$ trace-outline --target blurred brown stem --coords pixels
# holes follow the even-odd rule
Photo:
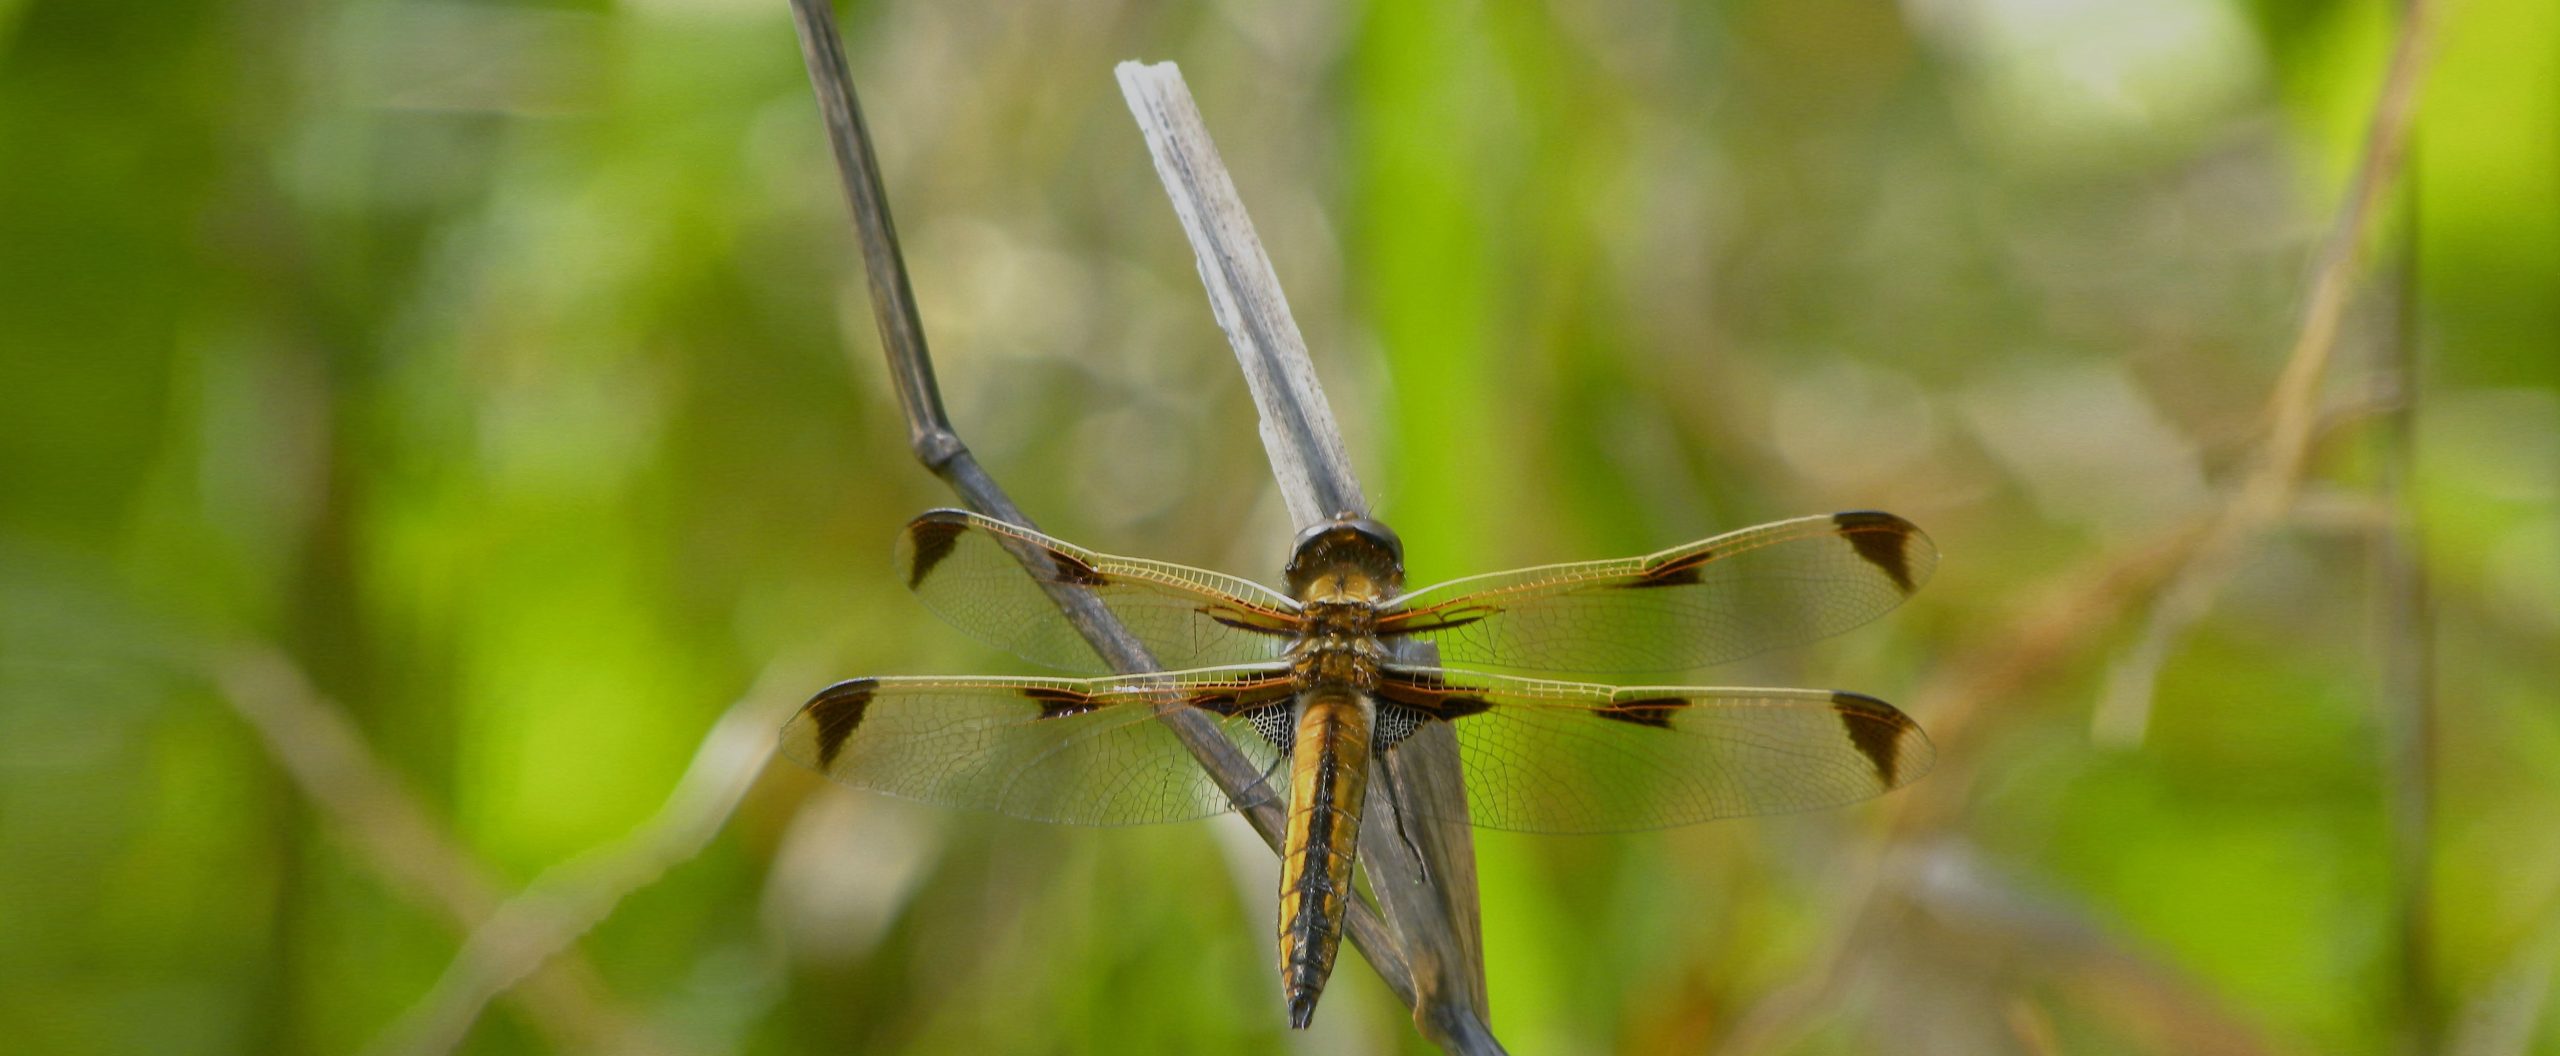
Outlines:
[[[461,928],[476,931],[502,916],[501,887],[491,872],[449,837],[368,746],[341,708],[321,697],[291,660],[269,648],[237,648],[212,657],[207,665],[225,702],[255,730],[275,760],[340,834],[395,888],[436,909]],[[608,1053],[663,1052],[640,1017],[615,1005],[592,965],[572,950],[550,959],[526,976],[518,1002],[551,1045],[565,1051]]]
[[[2100,739],[2123,744],[2139,743],[2148,724],[2156,672],[2179,637],[2210,610],[2221,589],[2243,564],[2249,546],[2285,516],[2306,472],[2318,426],[2321,386],[2331,363],[2372,223],[2404,160],[2432,37],[2433,6],[2423,0],[2407,0],[2390,60],[2369,122],[2361,157],[2327,237],[2319,250],[2297,330],[2265,408],[2261,442],[2253,450],[2246,472],[2223,503],[2207,517],[2199,551],[2183,564],[2157,599],[2140,636],[2120,662],[2092,723]]]
[[[2126,620],[2152,604],[2152,616],[2127,665],[2154,665],[2166,654],[2166,644],[2203,612],[2253,540],[2287,512],[2301,484],[2319,422],[2318,397],[2372,219],[2405,156],[2435,13],[2421,0],[2408,2],[2372,115],[2360,163],[2319,254],[2299,326],[2268,403],[2267,428],[2244,476],[2219,506],[2146,542],[2108,554],[2072,573],[1990,632],[1949,653],[1914,697],[1914,712],[1927,717],[1942,760],[1930,779],[1892,802],[1895,849],[1921,846],[1961,811],[1980,768],[1968,743],[1981,741],[1988,708],[2034,691],[2073,670],[2072,661],[2098,648]],[[1720,1051],[1739,1053],[1769,1051],[1807,1019],[1841,983],[1848,953],[1867,944],[1894,916],[1876,908],[1895,884],[1889,872],[1874,882],[1849,934],[1795,983],[1770,993],[1744,1015]],[[2136,739],[2148,719],[2150,671],[2119,668],[2118,684],[2094,720],[2100,735]]]
[[[2394,326],[2380,348],[2377,402],[2388,408],[2377,429],[2381,453],[2377,490],[2388,515],[2373,536],[2384,782],[2389,799],[2398,928],[2401,1019],[2408,1029],[2403,1050],[2414,1055],[2440,1051],[2444,1026],[2433,969],[2435,944],[2432,924],[2435,779],[2436,775],[2434,619],[2416,497],[2416,416],[2421,394],[2419,304],[2419,200],[2414,169],[2403,185],[2403,229],[2399,247]]]
[[[915,456],[976,511],[1018,525],[1037,527],[973,459],[953,428],[941,404],[930,357],[904,267],[868,132],[864,125],[831,8],[825,0],[791,0],[805,60],[861,246],[884,354],[895,381]],[[1138,641],[1088,591],[1062,586],[1049,589],[1052,599],[1115,671],[1135,673],[1161,669]],[[1176,709],[1161,717],[1232,800],[1243,801],[1261,773],[1202,716]],[[1379,914],[1365,903],[1352,905],[1346,934],[1404,1005],[1417,1005],[1416,980],[1403,952]],[[1280,807],[1265,801],[1242,812],[1256,832],[1277,850],[1284,821]]]
[[[821,666],[813,656],[771,662],[752,687],[715,722],[661,810],[626,836],[550,869],[494,910],[473,930],[435,984],[369,1050],[391,1056],[424,1056],[456,1050],[490,1001],[533,975],[612,913],[627,896],[657,881],[670,869],[697,856],[723,828],[776,747],[773,732],[800,702],[802,688],[819,677]]]

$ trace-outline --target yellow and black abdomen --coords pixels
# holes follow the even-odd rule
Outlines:
[[[1373,719],[1368,699],[1356,690],[1309,691],[1301,706],[1291,750],[1291,789],[1283,855],[1279,921],[1280,965],[1293,1027],[1305,1027],[1333,967],[1349,901],[1353,893],[1353,870],[1369,768]]]

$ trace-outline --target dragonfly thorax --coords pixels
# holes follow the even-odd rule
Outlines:
[[[1290,661],[1302,686],[1370,690],[1377,685],[1379,665],[1386,659],[1386,648],[1375,633],[1378,613],[1375,605],[1365,600],[1326,600],[1309,602],[1304,608],[1304,631],[1290,648]]]

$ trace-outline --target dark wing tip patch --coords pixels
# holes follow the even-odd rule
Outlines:
[[[1886,702],[1869,696],[1842,691],[1833,693],[1832,704],[1852,745],[1868,760],[1876,775],[1887,789],[1902,784],[1905,757],[1904,746],[1906,739],[1918,737],[1917,726],[1908,717]]]
[[[905,532],[913,551],[906,573],[909,589],[917,589],[939,565],[954,553],[961,538],[974,526],[972,515],[960,510],[939,509],[926,512],[910,522]],[[1110,578],[1090,563],[1075,555],[1053,546],[1033,544],[1033,549],[1051,564],[1051,581],[1082,587],[1100,587],[1110,582]]]
[[[838,683],[820,691],[803,707],[814,723],[818,763],[821,768],[830,767],[845,743],[861,723],[865,711],[876,693],[877,679],[861,678]]]
[[[1636,725],[1667,729],[1671,726],[1673,714],[1690,706],[1693,701],[1682,697],[1663,697],[1616,701],[1592,713],[1601,718]]]
[[[911,590],[917,589],[936,567],[953,552],[960,537],[968,528],[967,520],[953,511],[936,510],[921,515],[909,524],[907,532],[914,548],[907,576],[907,584]]]
[[[1849,511],[1835,514],[1832,519],[1836,529],[1849,543],[1860,557],[1886,574],[1904,594],[1908,595],[1917,589],[1911,565],[1908,543],[1917,533],[1916,527],[1901,517],[1880,511]]]

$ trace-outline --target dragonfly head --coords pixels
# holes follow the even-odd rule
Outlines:
[[[1380,602],[1400,591],[1403,581],[1403,551],[1401,541],[1391,529],[1375,520],[1348,514],[1305,530],[1297,540],[1284,574],[1293,595],[1308,601],[1311,593],[1366,595]]]

